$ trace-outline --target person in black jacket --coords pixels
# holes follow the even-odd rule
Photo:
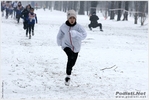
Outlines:
[[[29,15],[28,17],[31,7],[30,3],[29,6],[28,4],[24,10],[23,10],[21,14],[21,18],[23,18],[24,19],[23,26],[24,29],[27,29],[28,19]]]
[[[89,20],[92,22],[87,26],[91,29],[89,30],[92,30],[92,28],[100,27],[100,31],[104,31],[102,29],[102,24],[100,23],[98,23],[99,18],[98,17],[94,11],[92,15],[91,15]]]

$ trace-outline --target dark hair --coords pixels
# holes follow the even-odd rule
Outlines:
[[[91,13],[94,14],[96,14],[96,12]]]
[[[29,4],[27,5],[31,7],[31,4]]]
[[[34,8],[31,8],[31,10],[34,10]]]
[[[30,9],[32,8],[30,4],[29,3],[26,7],[26,9],[29,5]]]

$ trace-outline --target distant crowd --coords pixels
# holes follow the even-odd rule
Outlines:
[[[37,24],[37,17],[35,13],[34,12],[34,8],[32,8],[30,4],[26,5],[26,7],[23,7],[21,2],[19,1],[20,2],[16,1],[13,2],[9,1],[1,1],[1,7],[2,17],[6,17],[4,18],[8,19],[10,15],[11,19],[12,18],[16,19],[19,24],[20,18],[24,19],[23,20],[23,29],[26,30],[26,35],[28,38],[28,32],[29,34],[29,39],[31,39],[31,32],[33,37],[34,33],[34,26],[36,22]]]
[[[20,15],[24,8],[22,5],[23,4],[19,1],[13,1],[15,2],[9,1],[1,1],[1,7],[2,17],[5,17],[7,20],[10,15],[12,19],[12,17],[15,19],[17,19],[19,15]],[[5,16],[4,14],[5,11]]]

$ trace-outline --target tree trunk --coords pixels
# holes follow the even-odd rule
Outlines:
[[[125,11],[123,21],[127,20],[128,22],[128,13],[129,1],[125,1]]]
[[[114,10],[111,10],[110,15],[110,20],[113,20],[114,18]],[[114,1],[111,1],[111,9],[114,9]]]
[[[80,1],[80,8],[78,14],[80,15],[84,15],[84,1]]]
[[[90,2],[91,1],[86,1],[86,7],[87,15],[89,15]]]
[[[137,24],[138,16],[138,12],[137,14],[139,6],[138,1],[134,1],[135,6],[135,10],[136,12],[134,16],[134,24]]]
[[[71,1],[68,1],[68,10],[71,10]]]
[[[121,10],[118,10],[117,21],[120,21],[121,17]],[[122,2],[120,1],[118,1],[118,9],[121,9],[121,6]]]
[[[49,8],[49,10],[53,11],[52,10],[52,2],[54,1],[48,1],[49,6],[48,4]]]
[[[74,1],[73,9],[76,11],[77,11],[78,1]]]
[[[147,4],[149,2],[144,1],[140,1],[140,5],[139,8],[140,6],[141,18],[141,26],[143,26],[146,19],[146,14],[145,16]]]
[[[104,16],[106,20],[108,17],[108,9],[109,3],[110,2],[106,1],[106,5],[105,8],[106,6],[105,11],[105,16]]]
[[[146,5],[146,12],[148,15],[148,1],[145,2],[147,2]]]
[[[58,2],[60,1],[55,1],[54,8],[56,10],[58,10],[59,7]]]
[[[63,11],[66,12],[67,12],[68,6],[67,8],[68,3],[67,5],[68,1],[63,1]]]
[[[91,1],[91,6],[90,13],[93,14],[91,13],[96,12],[96,8],[98,4],[98,2],[96,1]]]

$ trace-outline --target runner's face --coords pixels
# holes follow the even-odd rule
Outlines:
[[[30,10],[33,14],[34,10],[33,9]]]
[[[27,8],[29,9],[30,7],[28,4]]]
[[[75,17],[70,17],[68,20],[70,24],[74,24],[76,21]]]

